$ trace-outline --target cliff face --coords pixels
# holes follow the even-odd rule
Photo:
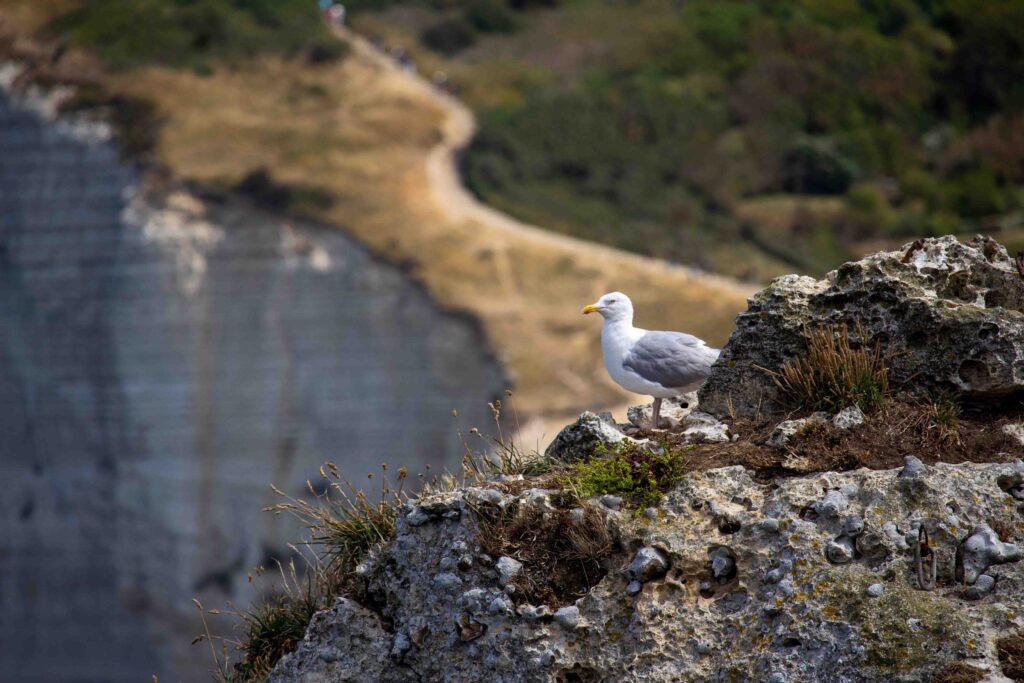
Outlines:
[[[457,465],[459,451],[448,411],[457,407],[470,423],[483,423],[487,403],[503,389],[503,375],[472,322],[439,311],[422,290],[335,229],[270,216],[231,202],[210,206],[180,191],[155,201],[141,196],[137,171],[119,161],[103,125],[53,119],[49,97],[0,93],[0,473],[5,485],[0,507],[0,680],[79,681],[198,680],[210,665],[187,645],[197,631],[190,597],[244,604],[251,599],[245,571],[282,553],[298,531],[282,518],[259,512],[270,482],[297,493],[325,459],[358,473],[375,470],[383,460],[394,466]]]

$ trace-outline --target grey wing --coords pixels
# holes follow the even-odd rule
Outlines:
[[[691,335],[679,332],[657,331],[649,331],[642,336],[626,355],[622,366],[635,372],[646,380],[655,382],[667,388],[690,387],[703,381],[709,375],[711,366],[719,355],[719,350],[708,347],[703,341]]]

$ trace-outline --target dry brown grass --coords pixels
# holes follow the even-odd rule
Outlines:
[[[826,326],[805,332],[807,343],[806,355],[796,358],[778,370],[762,369],[770,375],[781,393],[783,402],[792,408],[835,412],[854,404],[866,412],[878,406],[889,391],[889,370],[879,342],[872,349],[865,345],[854,348],[847,326],[843,325],[838,327]],[[859,329],[856,337],[861,340],[865,339],[864,329]]]
[[[996,647],[1003,675],[1014,681],[1020,682],[1024,680],[1024,633],[1019,633],[997,640]]]
[[[516,600],[555,607],[572,603],[600,581],[608,572],[610,559],[618,548],[600,511],[590,504],[574,501],[583,512],[582,519],[574,519],[569,509],[544,510],[524,504],[514,504],[506,509],[478,509],[481,548],[496,559],[502,556],[512,557],[523,563],[523,568],[514,580]]]

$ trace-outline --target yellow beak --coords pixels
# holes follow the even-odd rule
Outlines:
[[[586,305],[582,310],[583,314],[588,314],[593,312],[597,312],[601,310],[601,307],[596,304]]]

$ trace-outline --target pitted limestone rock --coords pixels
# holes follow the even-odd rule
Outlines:
[[[764,368],[774,370],[806,353],[805,329],[847,323],[856,344],[881,342],[890,353],[891,383],[905,391],[928,393],[938,390],[955,391],[969,398],[1000,399],[1024,392],[1024,283],[1006,250],[990,238],[978,237],[964,244],[949,236],[924,240],[896,251],[877,253],[855,262],[847,263],[820,280],[792,275],[778,278],[751,299],[748,310],[737,317],[737,327],[698,394],[702,409],[720,416],[728,414],[752,415],[777,405],[778,389]],[[858,338],[857,326],[861,324],[865,339]]]
[[[974,528],[958,549],[957,558],[957,576],[968,584],[974,584],[982,574],[988,570],[992,565],[1020,561],[1022,554],[1020,548],[1013,544],[1002,542],[992,528],[986,524],[979,524]]]
[[[458,517],[439,516],[416,527],[407,521],[411,506],[397,517],[394,541],[372,553],[359,579],[372,611],[349,602],[317,616],[296,652],[283,658],[270,678],[271,683],[362,680],[492,681],[542,683],[579,679],[633,682],[767,680],[777,674],[791,681],[842,680],[867,683],[927,681],[952,661],[966,659],[999,675],[994,640],[1024,627],[1024,562],[1010,562],[1020,552],[979,526],[1018,529],[1018,508],[1003,487],[1024,480],[1024,464],[937,464],[900,480],[900,470],[833,472],[759,482],[739,466],[689,474],[663,498],[658,519],[598,507],[624,550],[611,555],[608,575],[584,595],[538,606],[505,594],[495,561],[483,559],[474,507],[464,490],[435,495],[417,503],[425,510],[460,511]],[[933,591],[918,590],[912,551],[920,524],[926,524],[938,562],[938,583]],[[670,564],[663,578],[644,585],[628,571],[641,548],[658,549]],[[966,537],[979,536],[968,549],[986,558],[972,565],[977,576],[968,593],[954,574],[956,551]],[[467,554],[475,558],[455,590],[438,590],[434,582],[446,559]],[[825,549],[837,539],[848,539],[854,550],[843,564],[831,563]],[[724,530],[724,515],[738,523]],[[525,504],[521,493],[506,504]]]
[[[674,398],[664,399],[660,413],[661,426],[673,429],[679,426],[687,415],[691,413],[697,406],[697,399],[696,392],[690,392]],[[643,404],[629,407],[627,411],[627,419],[634,427],[646,428],[650,426],[653,411],[652,404]]]

